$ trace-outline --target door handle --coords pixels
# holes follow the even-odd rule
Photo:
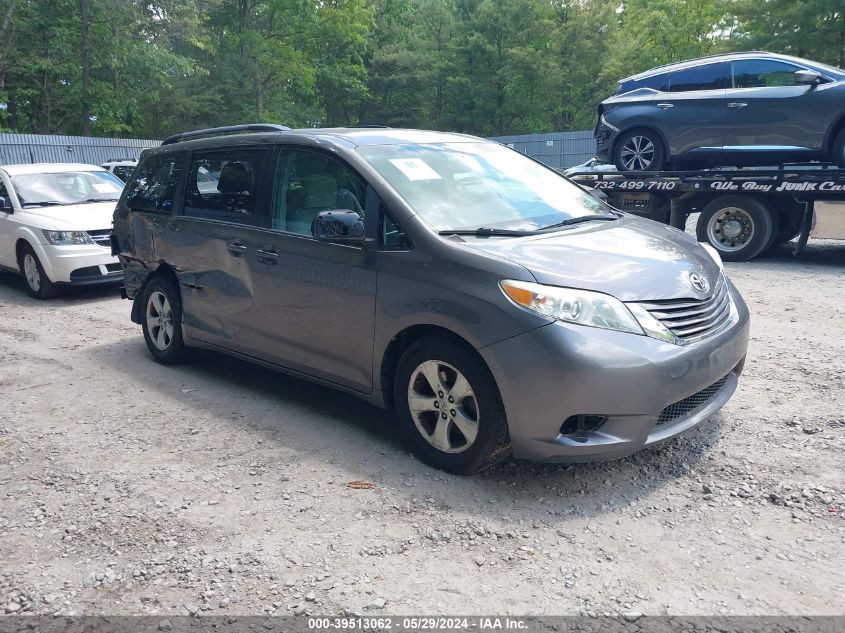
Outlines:
[[[227,244],[228,249],[231,254],[238,257],[248,252],[248,247],[238,240],[234,240]]]
[[[743,102],[732,102],[728,103],[728,108],[743,108],[747,107],[748,104]]]
[[[256,250],[256,257],[264,263],[269,264],[274,264],[278,263],[280,257],[278,253],[274,250],[272,246],[267,246],[262,249]]]
[[[659,103],[658,102],[657,107],[661,109],[668,109],[674,107],[674,104],[670,103]]]

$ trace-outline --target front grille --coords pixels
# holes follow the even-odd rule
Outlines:
[[[655,428],[661,427],[671,423],[686,415],[703,407],[718,393],[725,384],[729,376],[727,375],[704,389],[686,398],[668,406],[662,410],[656,423]]]
[[[713,293],[708,299],[701,300],[691,299],[679,299],[639,302],[641,306],[657,319],[681,340],[697,339],[717,330],[729,321],[731,313],[730,298],[726,281],[720,277]]]
[[[97,245],[106,248],[111,248],[110,237],[112,230],[110,229],[105,229],[99,230],[86,231],[91,240]]]

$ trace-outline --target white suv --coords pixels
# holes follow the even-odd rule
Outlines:
[[[43,299],[53,296],[61,286],[121,282],[123,275],[118,259],[111,254],[110,239],[113,212],[124,185],[116,176],[99,167],[81,164],[26,164],[0,166],[0,267],[20,272],[32,296]]]
[[[123,181],[124,183],[128,181],[139,161],[135,159],[111,159],[101,164],[101,167],[112,173]]]

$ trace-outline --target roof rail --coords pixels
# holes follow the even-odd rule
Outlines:
[[[245,124],[204,129],[180,133],[168,137],[162,141],[161,145],[167,145],[187,140],[240,132],[272,132],[291,131],[290,127],[275,124],[259,123]]]
[[[653,71],[677,65],[736,55],[754,54],[761,55],[777,55],[768,51],[756,50],[746,51],[722,52],[688,59],[665,63],[631,75],[618,81],[625,81],[643,75],[647,75]]]

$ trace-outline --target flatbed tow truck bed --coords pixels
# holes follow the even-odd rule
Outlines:
[[[690,214],[700,212],[696,230],[699,241],[708,242],[728,261],[745,261],[758,256],[773,246],[798,238],[793,251],[798,255],[810,236],[833,239],[845,239],[845,170],[831,165],[809,163],[805,164],[782,164],[772,168],[747,168],[646,172],[591,171],[571,173],[568,177],[582,186],[603,192],[611,205],[621,210],[662,222],[683,229]]]

